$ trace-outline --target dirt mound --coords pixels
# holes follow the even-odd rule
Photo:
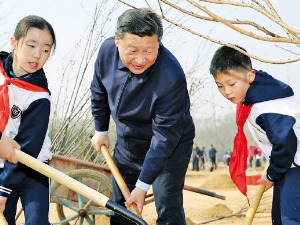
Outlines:
[[[229,209],[226,205],[222,204],[218,204],[210,208],[205,209],[200,212],[201,216],[201,218],[207,219],[216,218],[226,215],[232,214],[233,212],[233,211]]]
[[[197,225],[197,224],[193,222],[190,218],[186,218],[186,224],[189,225]]]
[[[208,189],[229,189],[234,188],[236,187],[232,181],[229,175],[225,175],[226,174],[222,175],[218,175],[218,176],[213,178],[209,178],[201,187],[201,188]]]
[[[190,218],[186,217],[186,224],[189,225],[197,225],[197,224],[193,222]],[[154,219],[151,219],[149,222],[148,220],[148,225],[155,225],[156,223],[156,219],[152,218]]]

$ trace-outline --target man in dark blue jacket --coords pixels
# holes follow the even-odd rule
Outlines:
[[[190,111],[190,104],[185,75],[179,63],[170,51],[165,48],[161,42],[163,31],[161,19],[146,9],[128,9],[118,19],[115,37],[108,38],[101,46],[95,65],[95,71],[91,87],[91,108],[95,123],[96,132],[91,141],[95,149],[100,152],[100,145],[109,146],[108,134],[110,115],[116,124],[117,138],[113,157],[132,195],[126,202],[114,180],[112,200],[120,204],[128,206],[135,202],[141,212],[147,191],[152,184],[158,216],[157,224],[174,224],[182,225],[186,224],[183,207],[183,198],[182,193],[185,175],[191,154],[195,130]],[[111,218],[111,224],[132,224],[134,223],[114,214]]]

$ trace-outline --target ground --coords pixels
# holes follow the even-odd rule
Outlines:
[[[218,163],[218,169],[211,172],[209,170],[191,171],[191,167],[189,167],[186,176],[186,185],[198,188],[214,193],[218,196],[224,196],[225,200],[219,198],[193,192],[188,190],[184,190],[184,206],[186,217],[187,225],[194,225],[207,224],[216,225],[220,224],[225,225],[236,225],[244,224],[245,219],[245,215],[248,209],[247,200],[245,196],[241,194],[231,181],[229,176],[228,167],[222,163]],[[270,212],[271,206],[272,190],[268,190],[262,197],[257,212],[254,217],[252,225],[271,225],[271,221]],[[155,225],[156,215],[154,203],[152,202],[144,206],[142,217],[150,225]],[[51,202],[50,222],[58,221],[55,204]],[[250,199],[254,196],[258,186],[254,185],[248,185],[248,195]],[[96,225],[104,225],[109,224],[108,220],[105,215],[97,219]],[[17,224],[24,221],[22,214],[17,221]],[[262,168],[260,169],[256,169],[257,173],[262,173]]]

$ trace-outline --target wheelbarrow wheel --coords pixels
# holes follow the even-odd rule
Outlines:
[[[81,195],[73,191],[58,183],[53,182],[51,192],[51,202],[56,204],[56,208],[60,222],[52,222],[52,224],[77,225],[87,224],[91,225],[95,224],[96,215],[105,215],[107,216],[111,214],[111,211],[101,206],[94,204],[92,199],[86,199]],[[65,173],[69,176],[81,182],[103,194],[110,198],[112,188],[111,179],[104,175],[96,171],[87,169],[78,169]]]

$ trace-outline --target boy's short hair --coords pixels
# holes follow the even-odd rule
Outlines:
[[[230,70],[232,70],[247,71],[252,69],[252,65],[250,57],[240,52],[233,48],[225,46],[221,46],[215,53],[211,61],[210,68],[210,73],[214,76],[218,75],[220,73],[225,73]],[[238,45],[233,45],[236,47],[246,52],[246,50]]]

